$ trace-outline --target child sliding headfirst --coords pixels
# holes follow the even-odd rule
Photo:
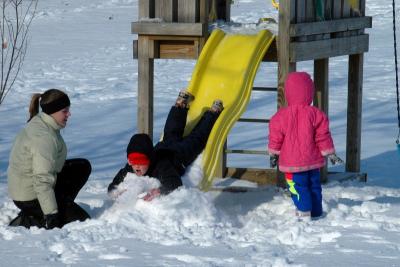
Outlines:
[[[279,160],[279,170],[284,172],[287,183],[294,203],[297,209],[296,216],[308,218],[321,216],[323,212],[322,205],[322,192],[319,169],[325,165],[325,156],[327,156],[334,165],[343,162],[340,158],[336,156],[333,141],[330,133],[328,117],[319,109],[311,105],[314,93],[314,84],[309,74],[302,72],[293,72],[288,74],[284,88],[287,107],[279,109],[277,113],[272,117],[269,126],[269,138],[268,151],[270,155],[271,167],[275,167]]]
[[[200,120],[188,136],[183,137],[189,105],[194,98],[191,94],[185,91],[181,91],[176,101],[175,105],[171,107],[164,129],[164,133],[163,140],[157,143],[154,149],[150,137],[146,134],[137,134],[133,135],[127,147],[127,159],[128,163],[119,171],[108,188],[108,192],[111,197],[115,198],[124,191],[118,191],[117,186],[123,181],[128,173],[134,173],[138,176],[142,176],[147,175],[158,179],[161,183],[161,187],[150,191],[144,196],[143,200],[150,201],[155,197],[161,194],[167,194],[182,185],[181,177],[185,172],[187,166],[189,166],[204,149],[209,135],[216,120],[223,109],[222,101],[216,99],[210,109],[204,113]]]

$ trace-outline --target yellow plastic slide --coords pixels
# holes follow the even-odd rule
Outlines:
[[[187,90],[195,96],[195,101],[192,102],[189,111],[185,130],[185,134],[189,133],[205,111],[210,107],[215,99],[222,99],[225,108],[219,117],[213,128],[208,140],[207,145],[203,152],[202,161],[204,177],[199,186],[203,190],[208,190],[211,185],[217,169],[220,164],[224,144],[229,132],[244,111],[249,101],[255,76],[260,63],[264,55],[275,37],[272,33],[267,30],[262,30],[257,34],[249,35],[227,34],[217,28],[212,33],[201,53],[192,75],[192,78]]]

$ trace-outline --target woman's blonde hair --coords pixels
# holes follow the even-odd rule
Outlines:
[[[28,122],[36,115],[39,113],[39,105],[47,104],[63,97],[67,96],[64,92],[58,89],[50,89],[41,94],[37,93],[33,94],[31,100],[30,104],[29,109],[30,118],[29,118]]]

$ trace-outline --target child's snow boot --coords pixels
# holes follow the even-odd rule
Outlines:
[[[176,107],[185,108],[189,108],[189,103],[193,101],[194,100],[194,96],[185,90],[181,90],[179,93],[178,97],[175,104]]]
[[[214,113],[218,113],[222,112],[223,108],[224,109],[222,100],[220,100],[218,99],[214,101],[210,109],[210,111]]]

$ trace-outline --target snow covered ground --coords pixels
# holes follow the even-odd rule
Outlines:
[[[30,45],[23,72],[15,87],[0,108],[0,266],[277,266],[400,266],[400,157],[394,144],[397,134],[396,98],[394,75],[391,0],[367,1],[367,14],[373,17],[373,28],[367,31],[370,35],[370,51],[365,56],[362,135],[362,172],[368,173],[368,182],[349,181],[341,183],[331,182],[323,186],[325,217],[316,221],[298,223],[293,215],[293,206],[289,197],[281,190],[271,187],[248,193],[204,193],[190,186],[190,181],[199,176],[199,169],[195,164],[185,177],[186,186],[166,196],[148,203],[137,199],[134,190],[116,203],[109,200],[105,189],[125,160],[125,147],[136,126],[137,63],[132,57],[131,44],[135,36],[130,33],[130,22],[137,20],[137,0],[40,0],[37,17],[32,25]],[[62,133],[69,149],[69,157],[86,157],[92,162],[93,173],[77,200],[90,214],[93,219],[54,230],[11,228],[6,225],[18,212],[8,195],[6,173],[9,152],[15,135],[26,123],[30,95],[52,87],[64,89],[72,99],[72,116],[66,129]],[[157,60],[155,64],[155,136],[159,136],[168,110],[178,91],[188,83],[195,61],[187,60]],[[345,159],[347,84],[347,57],[339,57],[330,61],[330,109],[331,127],[338,155]],[[232,10],[232,21],[240,23],[256,23],[260,17],[278,16],[267,0],[235,0]],[[263,126],[243,129],[243,125],[235,128],[227,143],[233,148],[261,149],[266,146],[267,129]],[[255,94],[247,111],[249,115],[268,117],[275,111],[275,94]],[[274,86],[276,77],[276,64],[262,63],[255,85]],[[266,167],[266,159],[258,157],[240,158],[229,156],[230,166]],[[311,62],[300,63],[297,69],[311,71]],[[341,171],[343,166],[330,169]]]

